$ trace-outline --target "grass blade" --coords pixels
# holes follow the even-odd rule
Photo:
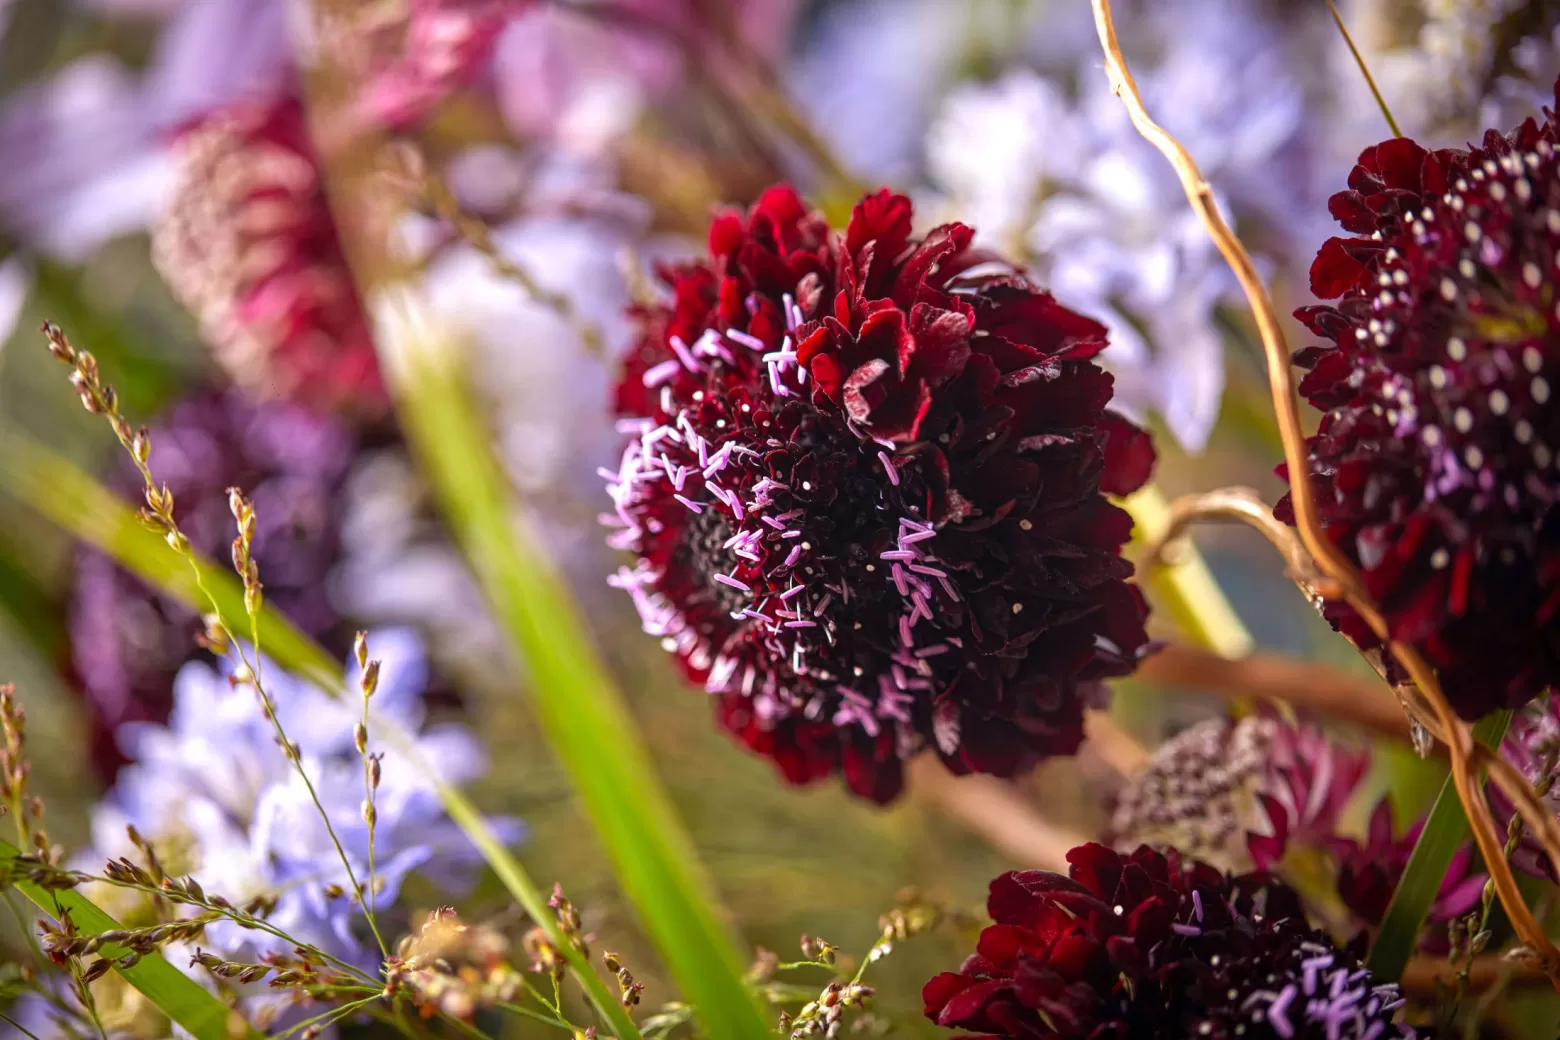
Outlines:
[[[0,486],[69,532],[108,555],[149,584],[195,610],[209,610],[185,560],[136,519],[134,508],[61,456],[15,432],[0,428]],[[413,742],[386,720],[374,716],[374,729],[421,767],[448,812],[526,913],[553,934],[557,924],[540,889],[487,825],[479,810],[458,790],[439,781],[416,752]],[[334,658],[267,603],[261,608],[260,629],[267,657],[333,695],[341,695],[343,675]],[[577,979],[620,1040],[637,1040],[639,1033],[628,1015],[587,962],[560,935],[552,934],[553,942],[566,955]],[[241,584],[230,570],[206,559],[197,559],[206,588],[214,597],[229,631],[244,631],[247,624]]]
[[[210,605],[202,600],[190,567],[161,537],[138,521],[134,508],[67,459],[18,432],[0,426],[0,487],[68,532],[99,549],[147,583],[200,612],[210,611]],[[262,622],[263,641],[267,654],[327,691],[340,686],[341,665],[282,615],[266,607]],[[248,631],[242,589],[229,568],[202,559],[202,574],[230,631]]]
[[[259,1034],[245,1024],[242,1017],[177,969],[156,952],[142,956],[131,968],[113,968],[173,1022],[182,1027],[198,1040],[259,1040]],[[14,878],[11,884],[46,914],[57,917],[62,911],[67,912],[79,932],[93,934],[119,929],[119,923],[79,892],[68,890],[50,892],[25,879]],[[14,845],[0,839],[0,873],[21,853]],[[99,955],[116,962],[131,952],[118,944],[104,943]]]
[[[453,350],[421,310],[419,300],[409,294],[383,298],[379,346],[397,391],[403,426],[518,656],[530,673],[532,703],[550,744],[568,771],[614,865],[619,882],[689,1002],[695,1006],[709,1035],[729,1040],[770,1036],[764,1018],[746,984],[736,944],[706,896],[714,889],[659,782],[628,709],[592,645],[575,603],[547,561],[527,542],[512,510],[508,488],[477,407],[452,360]]]
[[[1411,956],[1453,857],[1470,834],[1469,823],[1452,779],[1449,775],[1445,780],[1394,893],[1365,964],[1380,981],[1397,981]],[[1496,711],[1486,716],[1473,727],[1474,739],[1493,749],[1499,747],[1512,717],[1511,711]]]

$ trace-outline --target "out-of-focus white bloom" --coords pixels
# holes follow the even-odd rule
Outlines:
[[[1113,344],[1103,357],[1117,376],[1117,401],[1137,414],[1155,410],[1187,450],[1201,449],[1217,416],[1223,384],[1223,336],[1214,310],[1235,295],[1226,266],[1189,208],[1178,180],[1163,156],[1139,136],[1092,55],[1073,70],[1074,92],[1061,88],[1069,69],[1049,80],[1030,70],[1014,70],[993,84],[965,84],[952,92],[927,137],[927,162],[933,181],[946,193],[941,217],[967,220],[998,249],[1027,258],[1038,280],[1066,303],[1107,323]],[[1280,35],[1254,15],[1202,0],[1178,4],[1156,16],[1164,48],[1155,61],[1136,62],[1136,77],[1147,104],[1187,144],[1218,193],[1221,209],[1245,225],[1255,223],[1281,244],[1302,240],[1306,205],[1317,201],[1306,164],[1304,101],[1296,78],[1288,72]]]
[[[809,48],[798,58],[788,76],[792,94],[818,130],[854,173],[892,183],[909,181],[921,166],[924,134],[944,91],[961,77],[961,61],[983,51],[1011,51],[1023,38],[1022,30],[1015,33],[1015,8],[1008,0],[975,0],[963,4],[942,0],[859,0],[830,9],[823,15]]]
[[[593,471],[612,457],[616,443],[610,396],[616,360],[633,336],[626,265],[671,252],[673,245],[645,235],[650,217],[642,201],[613,190],[606,170],[563,161],[531,171],[525,188],[526,214],[494,229],[494,246],[545,291],[567,300],[569,313],[534,297],[474,249],[442,240],[437,225],[414,221],[401,230],[412,254],[435,243],[441,247],[415,287],[428,320],[439,328],[440,339],[458,344],[520,502],[559,565],[582,575],[597,573],[602,550],[592,522],[600,490]],[[471,575],[434,518],[426,487],[402,453],[386,449],[361,459],[348,481],[342,560],[332,577],[332,600],[348,616],[414,623],[433,634],[432,645],[442,671],[480,685],[502,649]],[[465,202],[477,209],[500,209],[509,172],[524,163],[489,152],[462,155],[448,177]],[[593,348],[581,333],[588,325],[600,338]]]
[[[1517,44],[1508,73],[1496,76],[1505,56],[1497,53],[1501,22],[1524,6],[1524,0],[1419,0],[1409,3],[1357,0],[1344,9],[1355,40],[1404,134],[1429,145],[1460,146],[1492,126],[1507,129],[1539,110],[1532,102],[1549,103],[1560,63],[1549,39],[1540,36]],[[1346,46],[1338,37],[1330,49],[1328,66],[1339,84],[1338,133],[1350,160],[1362,148],[1390,136]]]

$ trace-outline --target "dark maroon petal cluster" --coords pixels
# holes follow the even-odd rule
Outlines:
[[[1449,701],[1465,719],[1525,703],[1560,679],[1560,513],[1552,507],[1560,490],[1560,403],[1552,400],[1560,375],[1560,304],[1555,300],[1560,243],[1560,128],[1551,112],[1543,124],[1531,119],[1507,136],[1490,130],[1479,147],[1431,152],[1404,138],[1367,148],[1330,209],[1350,236],[1328,240],[1311,268],[1312,291],[1336,304],[1301,308],[1296,316],[1327,343],[1298,353],[1295,363],[1308,370],[1300,392],[1325,415],[1309,443],[1308,473],[1327,536],[1357,563],[1395,638],[1415,644],[1438,670]],[[1367,625],[1345,607],[1334,606],[1328,618],[1359,644],[1377,644]],[[1287,499],[1279,515],[1291,518]]]
[[[267,601],[309,634],[344,653],[351,634],[330,603],[324,578],[339,556],[344,482],[357,445],[357,436],[332,420],[298,405],[280,402],[256,403],[233,391],[202,391],[182,401],[151,427],[156,474],[175,495],[175,516],[197,550],[219,560],[227,558],[234,531],[226,488],[242,487],[257,507],[253,555],[265,581]],[[119,726],[128,721],[164,721],[171,706],[173,676],[198,650],[201,619],[185,607],[157,593],[97,550],[83,549],[76,558],[69,623],[74,667],[91,718],[94,761],[108,779],[124,760],[113,738]],[[126,459],[112,484],[132,500],[139,497],[140,477]]]
[[[910,201],[885,190],[862,200],[841,235],[785,186],[770,189],[745,216],[729,213],[713,222],[708,260],[666,269],[670,301],[639,314],[642,332],[616,395],[623,430],[633,435],[610,482],[612,543],[638,557],[613,580],[631,594],[645,626],[713,696],[720,723],[799,784],[841,771],[854,793],[885,803],[901,790],[903,758],[932,746],[951,770],[1011,776],[1044,756],[1072,753],[1081,741],[1083,707],[1103,698],[1102,679],[1129,673],[1146,646],[1144,602],[1119,551],[1132,529],[1129,516],[1104,498],[1143,485],[1154,461],[1147,435],[1107,410],[1113,380],[1092,360],[1107,345],[1104,327],[1066,309],[999,259],[971,246],[972,229],[953,223],[913,238]]]
[[[1346,907],[1367,930],[1379,926],[1425,824],[1422,819],[1401,836],[1395,836],[1390,801],[1384,797],[1378,802],[1369,821],[1365,841],[1337,837],[1332,844],[1339,863],[1336,888]],[[1472,844],[1465,843],[1453,856],[1430,912],[1430,921],[1443,925],[1470,912],[1480,902],[1487,876],[1472,869],[1474,862]],[[1446,953],[1448,946],[1445,928],[1428,927],[1421,933],[1420,948],[1432,953]]]
[[[1411,1028],[1393,1023],[1394,1010],[1403,1003],[1395,985],[1376,983],[1355,955],[1337,947],[1325,932],[1308,925],[1298,895],[1267,874],[1231,875],[1143,846],[1127,857],[1092,843],[1069,852],[1070,876],[1036,870],[1004,874],[991,883],[988,909],[995,923],[982,932],[976,951],[957,972],[937,975],[922,990],[926,1015],[940,1025],[978,1033],[987,1039],[1089,1038],[1127,1040],[1172,1037],[1261,1040],[1374,1040],[1415,1035]]]
[[[200,320],[202,332],[235,382],[255,394],[299,400],[309,405],[371,415],[382,414],[386,404],[366,314],[347,266],[299,101],[289,98],[267,103],[241,104],[211,112],[184,130],[176,144],[181,173],[165,213],[153,230],[153,260],[177,296]]]

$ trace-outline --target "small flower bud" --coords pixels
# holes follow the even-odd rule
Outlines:
[[[365,669],[368,661],[367,633],[363,631],[357,631],[354,642],[354,653],[360,670]]]
[[[360,755],[366,752],[368,735],[366,727],[360,722],[354,726],[354,744]]]
[[[372,697],[377,688],[380,670],[380,661],[371,659],[363,669],[360,684],[364,697]]]
[[[362,802],[361,809],[362,820],[371,827],[375,825],[377,818],[377,814],[372,801],[366,799]]]

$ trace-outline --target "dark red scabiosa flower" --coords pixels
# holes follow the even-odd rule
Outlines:
[[[1531,119],[1507,136],[1490,130],[1479,147],[1431,152],[1404,138],[1367,148],[1330,208],[1350,237],[1329,239],[1310,270],[1313,292],[1335,304],[1300,308],[1296,316],[1328,343],[1299,352],[1295,363],[1308,370],[1300,392],[1325,415],[1309,442],[1308,474],[1326,534],[1361,568],[1368,593],[1384,612],[1394,637],[1417,646],[1438,671],[1450,704],[1466,719],[1525,703],[1560,678],[1560,512],[1552,507],[1560,488],[1560,402],[1551,401],[1560,377],[1560,311],[1555,292],[1560,231],[1560,162],[1555,115],[1541,124]],[[1334,605],[1328,619],[1361,645],[1375,646],[1375,637],[1353,611]],[[1286,499],[1278,515],[1293,519]]]
[[[196,549],[218,560],[227,560],[234,531],[226,488],[238,486],[250,496],[258,514],[253,553],[266,587],[266,600],[305,631],[344,653],[352,634],[330,603],[325,577],[339,557],[344,485],[358,438],[330,418],[286,402],[255,403],[234,391],[204,391],[182,401],[151,427],[154,472],[175,496],[175,515]],[[201,622],[191,610],[151,589],[100,552],[84,548],[76,557],[69,622],[74,667],[92,724],[94,759],[107,778],[124,762],[113,736],[126,721],[164,721],[171,705],[173,678],[183,664],[197,654]],[[126,460],[111,483],[131,500],[140,498],[140,477]]]
[[[637,555],[614,582],[630,592],[648,630],[714,695],[719,721],[798,784],[841,771],[853,792],[883,803],[898,794],[904,758],[931,745],[952,770],[1009,776],[1047,755],[1072,753],[1081,740],[1082,710],[1102,697],[1101,679],[1129,673],[1145,647],[1145,605],[1120,554],[1132,521],[1101,493],[1127,494],[1145,482],[1154,458],[1146,434],[1106,410],[1113,382],[1092,360],[1106,344],[1104,327],[1065,308],[991,255],[971,248],[971,229],[954,223],[912,238],[910,202],[885,190],[862,200],[843,234],[835,233],[787,187],[770,189],[746,216],[721,215],[710,232],[710,259],[665,270],[672,299],[639,315],[643,332],[617,392],[623,429],[634,434],[611,481],[613,544]]]
[[[180,175],[165,212],[153,229],[153,258],[176,295],[199,319],[203,333],[232,379],[253,393],[299,400],[310,405],[378,415],[386,406],[366,314],[348,269],[298,100],[289,98],[267,103],[239,104],[209,113],[186,128],[176,143]]]
[[[937,975],[922,989],[926,1015],[940,1025],[980,1033],[984,1040],[1063,1038],[1214,1038],[1218,1040],[1365,1040],[1414,1036],[1413,1029],[1393,1022],[1394,1012],[1403,1002],[1395,985],[1377,983],[1355,955],[1337,947],[1326,932],[1309,926],[1296,893],[1265,873],[1232,877],[1205,864],[1184,861],[1174,849],[1161,853],[1144,846],[1127,856],[1093,843],[1071,850],[1069,876],[1036,870],[1004,874],[991,883],[988,909],[995,923],[982,932],[976,951],[958,971]]]

